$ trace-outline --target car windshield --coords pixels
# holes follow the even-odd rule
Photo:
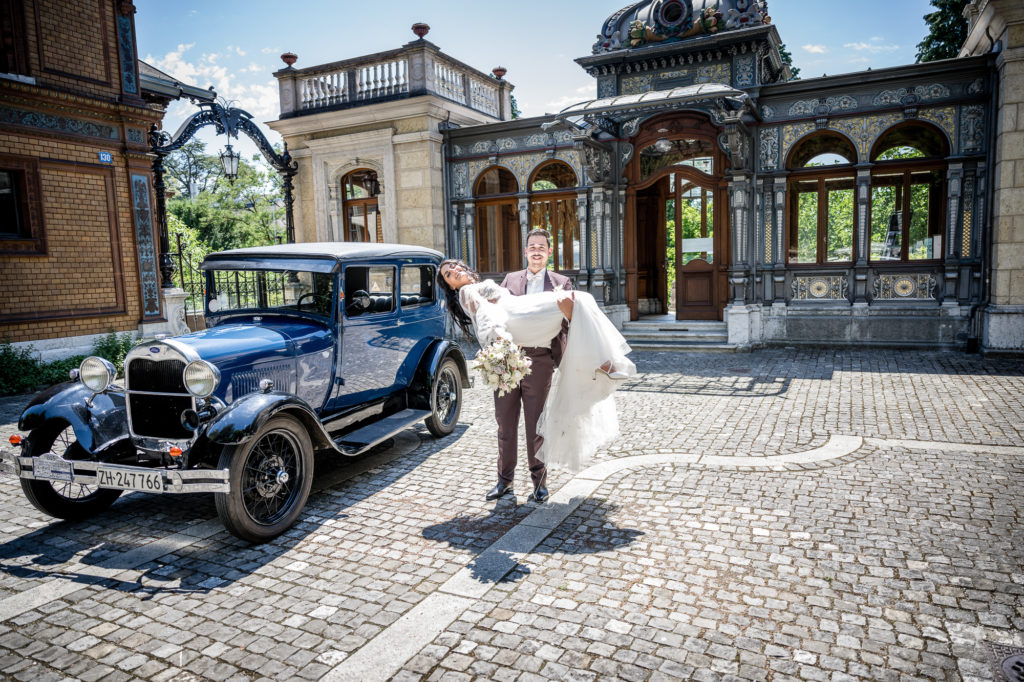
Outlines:
[[[334,287],[334,274],[287,270],[211,270],[210,274],[213,290],[207,298],[210,313],[217,314],[240,311],[302,312],[327,317],[331,315]]]

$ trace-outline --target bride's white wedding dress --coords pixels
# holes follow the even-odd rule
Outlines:
[[[632,376],[637,372],[635,366],[625,355],[631,351],[624,338],[599,308],[590,293],[577,291],[565,350],[553,377],[550,391],[538,423],[538,433],[545,438],[537,457],[547,465],[579,472],[596,450],[618,436],[618,421],[612,395],[619,384],[596,370],[610,361],[616,370]],[[556,302],[570,295],[566,290],[516,296],[489,280],[459,288],[461,306],[472,319],[479,344],[484,348],[500,337],[505,337],[522,346],[549,347],[551,340],[560,333],[563,316]]]

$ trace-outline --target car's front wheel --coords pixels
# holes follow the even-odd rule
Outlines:
[[[215,494],[217,512],[226,528],[237,537],[255,543],[266,542],[281,534],[292,525],[304,507],[311,487],[313,463],[312,446],[308,433],[300,422],[290,416],[278,416],[271,419],[248,441],[239,445],[226,447],[220,455],[219,468],[229,470],[230,492]]]
[[[462,387],[459,370],[455,361],[449,357],[442,362],[438,368],[432,383],[430,404],[431,412],[430,416],[426,418],[425,423],[430,433],[437,437],[442,437],[451,433],[454,429],[461,412],[462,402]]]
[[[104,511],[120,496],[121,491],[72,482],[21,479],[22,488],[28,500],[39,510],[53,517],[68,520],[80,520]],[[32,431],[29,436],[23,455],[34,457],[50,452],[66,459],[82,458],[82,448],[78,443],[73,429],[68,422],[61,420],[52,420]]]

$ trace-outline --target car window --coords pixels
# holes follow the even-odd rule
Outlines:
[[[344,291],[345,313],[348,317],[389,312],[394,310],[395,278],[395,268],[390,266],[347,266],[344,272]]]
[[[434,302],[435,268],[431,265],[407,265],[402,267],[401,276],[401,295],[400,300],[403,308],[414,307]]]
[[[287,270],[213,270],[212,275],[213,291],[208,304],[210,312],[221,314],[234,311],[260,310],[280,312],[295,311],[330,317],[334,287],[334,276],[328,273]]]

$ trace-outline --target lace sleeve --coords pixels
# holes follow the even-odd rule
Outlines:
[[[477,284],[464,286],[459,291],[459,299],[463,309],[472,320],[475,334],[481,347],[486,347],[495,341],[499,337],[511,338],[505,326],[507,314],[497,303],[500,298],[501,290],[492,281],[488,280]]]

